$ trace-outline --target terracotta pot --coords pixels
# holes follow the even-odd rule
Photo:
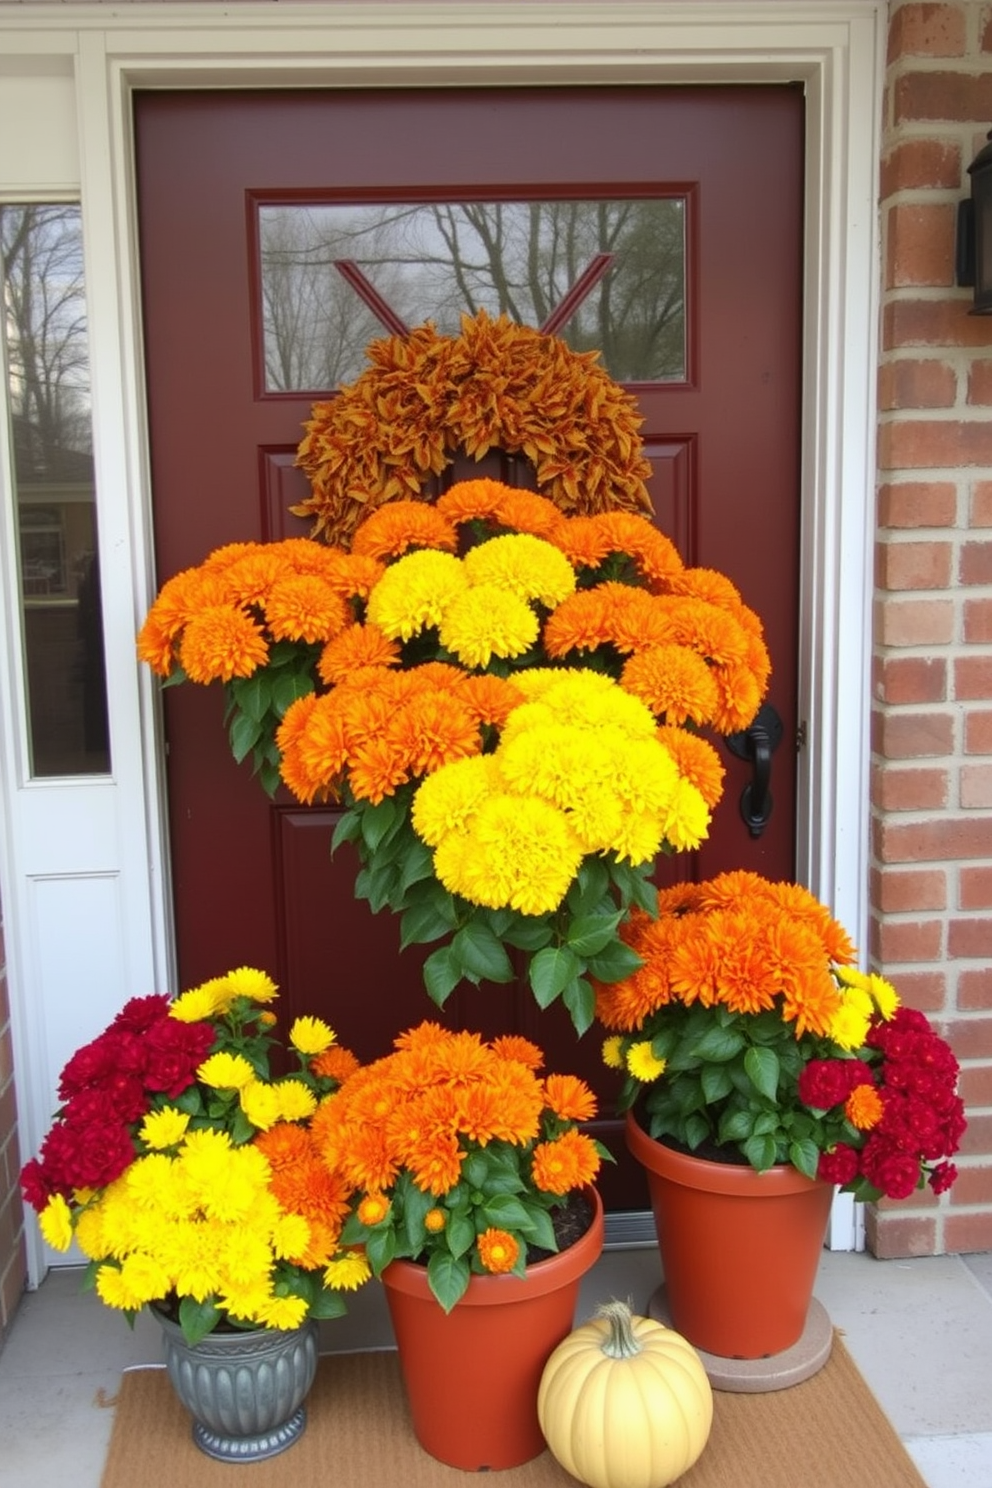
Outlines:
[[[675,1150],[651,1138],[628,1112],[626,1135],[628,1147],[646,1170],[673,1326],[698,1348],[725,1358],[756,1359],[780,1353],[798,1343],[806,1323],[833,1195],[833,1185],[807,1178],[790,1166],[776,1166],[760,1174],[748,1165],[714,1163]]]
[[[581,1280],[600,1255],[604,1236],[603,1205],[597,1191],[589,1194],[596,1207],[592,1224],[579,1241],[562,1252],[528,1266],[526,1276],[472,1276],[464,1296],[447,1315],[429,1290],[426,1267],[404,1260],[393,1261],[382,1274],[415,1434],[426,1451],[445,1464],[469,1471],[513,1468],[541,1454],[547,1447],[538,1422],[536,1405],[541,1374],[552,1351],[572,1329]]]

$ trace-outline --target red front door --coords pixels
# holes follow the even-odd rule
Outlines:
[[[642,409],[657,521],[677,540],[687,561],[726,572],[764,620],[774,669],[770,697],[785,729],[773,761],[773,814],[762,836],[752,836],[737,806],[753,767],[725,750],[726,793],[695,871],[704,876],[738,865],[783,878],[793,874],[798,600],[800,333],[803,99],[796,88],[367,91],[363,92],[148,93],[136,99],[139,210],[157,567],[160,582],[227,542],[306,531],[287,509],[306,492],[292,459],[313,399],[331,388],[284,392],[266,379],[258,214],[268,204],[647,199],[676,196],[685,203],[684,363],[675,377],[631,384]],[[345,849],[329,861],[330,812],[299,808],[287,797],[272,804],[227,750],[220,692],[189,686],[166,693],[171,851],[180,976],[184,986],[245,962],[272,970],[283,988],[284,1011],[322,1012],[363,1058],[383,1052],[399,1029],[435,1012],[421,986],[417,952],[399,953],[396,924],[352,899],[353,860]],[[606,1092],[594,1030],[580,1044],[557,1008],[540,1014],[523,991],[471,988],[448,1004],[450,1017],[487,1033],[512,1026],[541,1042],[554,1067],[590,1075]],[[646,1207],[642,1195],[617,1188],[613,1207]]]

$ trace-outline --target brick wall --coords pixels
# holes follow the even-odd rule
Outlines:
[[[957,201],[969,192],[967,169],[992,126],[992,3],[891,4],[881,170],[882,314],[880,359],[872,796],[872,957],[909,1003],[926,1011],[950,1040],[960,1060],[970,1126],[958,1161],[961,1177],[950,1194],[869,1211],[868,1244],[878,1255],[897,1256],[992,1248],[992,317],[970,316],[971,292],[954,286]]]
[[[14,1088],[12,1047],[3,934],[2,909],[0,909],[0,1348],[2,1348],[7,1329],[25,1286],[26,1274],[24,1223],[18,1178],[20,1166]]]

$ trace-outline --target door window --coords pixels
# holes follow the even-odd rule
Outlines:
[[[110,768],[96,517],[87,324],[84,291],[80,209],[74,204],[0,205],[0,242],[2,246],[3,318],[0,327],[9,397],[19,560],[19,601],[28,704],[29,769],[34,777],[105,774]]]
[[[629,383],[685,381],[686,373],[685,271],[686,200],[682,196],[631,199],[434,202],[260,204],[258,226],[266,391],[323,390],[354,379],[364,369],[366,344],[385,332],[369,300],[379,299],[407,327],[431,320],[442,334],[457,334],[462,313],[504,314],[517,323],[541,328],[566,304],[566,296],[597,264],[601,273],[556,331],[576,351],[598,350],[611,377]],[[359,292],[347,269],[359,270]],[[373,292],[363,298],[362,283]]]

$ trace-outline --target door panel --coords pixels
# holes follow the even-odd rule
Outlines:
[[[689,562],[727,572],[764,620],[773,664],[770,699],[785,723],[785,742],[774,757],[772,819],[763,837],[752,839],[737,810],[751,768],[722,748],[728,778],[710,838],[696,857],[669,859],[665,873],[708,875],[736,866],[787,878],[794,872],[800,339],[803,99],[797,88],[450,90],[441,92],[147,93],[135,99],[139,216],[157,564],[160,582],[225,542],[300,534],[308,528],[287,511],[307,490],[292,460],[314,395],[265,392],[256,211],[267,201],[581,200],[681,194],[687,206],[685,379],[636,385],[657,520]],[[353,901],[350,848],[329,860],[333,812],[302,809],[286,796],[272,805],[227,751],[220,692],[187,686],[166,693],[170,822],[179,965],[184,986],[246,961],[272,970],[283,988],[285,1018],[298,1008],[323,1013],[363,1058],[382,1052],[395,1031],[434,1011],[420,983],[421,954],[398,951],[397,924]],[[540,1014],[523,992],[471,988],[451,999],[445,1018],[489,1033],[510,1025],[538,1040],[559,1068],[580,1070],[609,1092],[594,1032],[580,1042],[557,1009]],[[611,1206],[646,1207],[643,1190],[624,1179],[606,1184]],[[481,473],[467,460],[454,474]]]

